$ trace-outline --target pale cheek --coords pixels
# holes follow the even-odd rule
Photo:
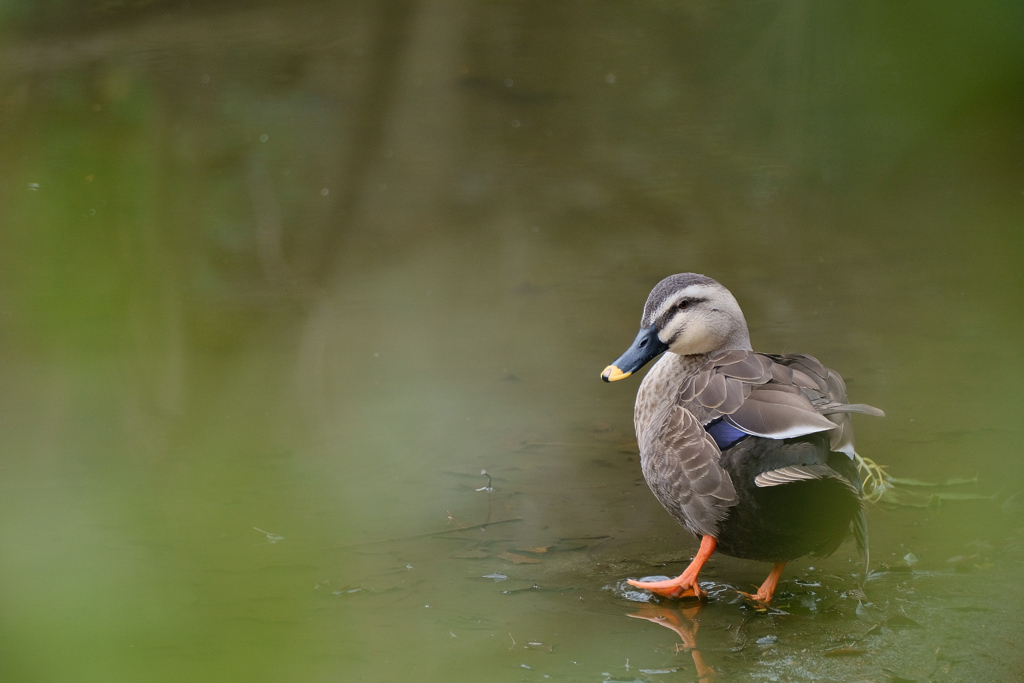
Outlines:
[[[720,342],[718,335],[714,334],[706,325],[689,325],[680,335],[670,350],[681,355],[688,355],[708,353],[716,349]]]

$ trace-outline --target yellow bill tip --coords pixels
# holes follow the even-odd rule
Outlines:
[[[614,365],[609,365],[604,370],[601,376],[604,381],[611,382],[626,378],[632,374],[631,372],[622,372],[619,368]]]

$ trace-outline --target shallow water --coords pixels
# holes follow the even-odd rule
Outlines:
[[[1020,464],[1024,260],[1019,10],[1009,7],[833,10],[790,1],[739,7],[718,3],[551,6],[548,2],[156,3],[7,5],[0,47],[0,626],[4,681],[695,680],[712,669],[726,679],[765,681],[1013,680],[1023,676],[1021,606],[1024,470]],[[727,284],[745,309],[756,350],[811,353],[846,376],[851,399],[883,407],[886,419],[855,418],[859,451],[901,477],[931,482],[978,477],[940,502],[926,488],[913,507],[871,507],[872,573],[864,585],[852,541],[830,558],[795,561],[784,574],[773,610],[755,611],[736,595],[762,581],[769,567],[716,555],[702,575],[712,598],[703,609],[653,602],[623,588],[626,577],[679,573],[697,545],[656,503],[640,477],[631,418],[636,379],[605,385],[598,373],[632,341],[647,291],[667,273],[701,271]]]

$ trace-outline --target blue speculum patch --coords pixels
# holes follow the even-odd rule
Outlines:
[[[741,439],[749,435],[728,423],[721,417],[706,425],[705,429],[711,436],[721,451],[724,451],[733,445]]]

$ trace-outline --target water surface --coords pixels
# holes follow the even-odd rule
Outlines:
[[[6,681],[696,680],[706,665],[731,680],[1012,680],[1022,675],[1020,392],[1024,264],[1019,10],[1011,6],[829,9],[798,2],[556,5],[532,2],[155,3],[78,5],[15,3],[7,8],[0,73],[0,664]],[[728,285],[745,309],[756,350],[812,353],[847,377],[851,398],[886,409],[886,419],[856,418],[858,449],[897,476],[932,482],[977,476],[977,484],[952,489],[970,499],[870,511],[873,575],[863,586],[852,541],[828,559],[795,561],[785,572],[774,611],[754,611],[736,595],[761,583],[769,567],[716,555],[703,574],[713,599],[697,614],[624,592],[624,578],[681,572],[697,545],[656,503],[641,479],[630,417],[637,380],[604,385],[598,373],[632,341],[647,291],[666,274],[700,271]],[[700,657],[666,625],[693,626]]]

